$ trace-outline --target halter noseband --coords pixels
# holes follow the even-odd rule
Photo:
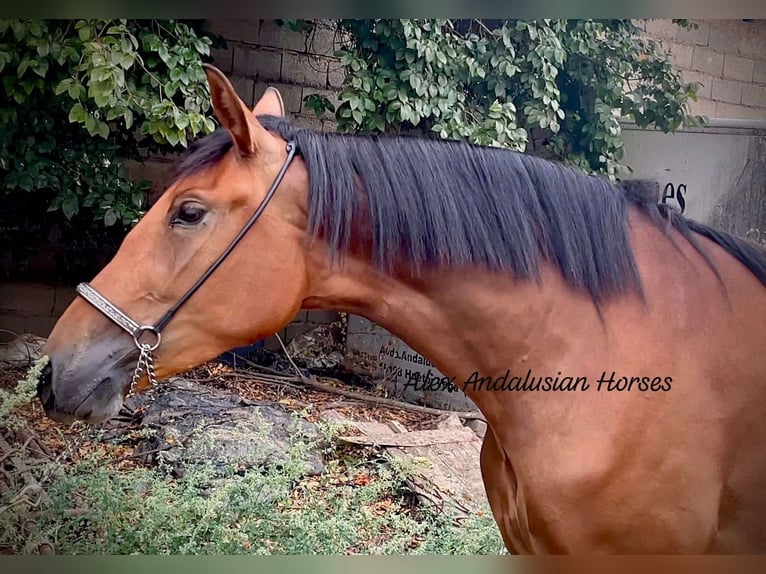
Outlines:
[[[139,351],[139,358],[132,378],[129,394],[133,392],[138,381],[144,371],[152,385],[157,383],[154,371],[152,352],[158,348],[161,342],[161,332],[168,324],[177,312],[205,282],[227,257],[259,218],[274,195],[297,151],[297,144],[290,140],[287,144],[287,156],[268,192],[256,210],[237,235],[223,252],[208,268],[189,290],[153,325],[141,325],[134,320],[87,283],[80,283],[76,289],[77,293],[121,328],[133,337],[134,342]],[[153,334],[154,340],[150,342],[141,342],[142,337],[147,333]]]

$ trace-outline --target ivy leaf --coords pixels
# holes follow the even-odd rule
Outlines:
[[[86,115],[84,123],[86,129],[91,136],[96,135],[97,127],[97,120],[91,115]]]
[[[67,219],[71,219],[73,217],[78,213],[79,209],[79,202],[77,196],[73,194],[67,194],[63,199],[61,203],[61,209],[64,215]]]
[[[117,221],[117,213],[113,208],[109,208],[105,210],[103,217],[104,225],[110,227],[114,225]]]
[[[39,76],[43,78],[45,77],[48,70],[49,66],[48,60],[44,59],[42,60],[36,60],[36,64],[33,68],[33,71]]]
[[[685,114],[686,104],[697,95],[695,87],[682,83],[658,43],[643,38],[630,20],[550,20],[336,19],[339,62],[345,77],[341,94],[308,94],[303,105],[318,115],[334,113],[340,131],[366,132],[411,131],[540,153],[588,170],[612,174],[625,152],[614,111],[635,118],[638,124],[670,131],[697,120]],[[81,210],[102,225],[128,224],[139,217],[141,190],[126,179],[122,160],[155,152],[170,153],[187,143],[187,137],[203,135],[216,129],[202,59],[209,54],[212,39],[183,21],[87,20],[66,21],[29,19],[0,21],[0,75],[9,105],[0,110],[0,160],[8,189],[45,190],[53,198],[39,209],[53,208],[69,219]],[[642,77],[631,97],[623,93],[623,77]],[[311,32],[306,20],[295,20],[299,35]],[[543,132],[538,138],[528,136],[532,129]],[[85,127],[73,131],[69,124]]]
[[[103,121],[97,121],[95,127],[95,133],[105,139],[107,139],[109,135],[109,128],[107,123]]]
[[[86,121],[87,113],[83,106],[80,102],[76,102],[71,108],[68,116],[69,121],[73,123],[82,123]]]
[[[20,62],[17,68],[16,73],[18,78],[22,78],[31,63],[28,57],[24,57]]]

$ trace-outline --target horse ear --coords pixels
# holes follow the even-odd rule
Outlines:
[[[275,87],[268,87],[255,106],[253,110],[253,115],[269,115],[281,117],[285,115],[284,103],[280,93]]]
[[[271,137],[240,98],[227,78],[220,70],[208,64],[202,64],[209,84],[214,113],[224,128],[230,131],[237,149],[244,155],[252,155],[271,141]]]

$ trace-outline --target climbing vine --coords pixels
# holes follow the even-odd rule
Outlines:
[[[620,117],[630,117],[641,127],[655,126],[667,133],[701,120],[688,115],[688,101],[696,98],[697,84],[685,84],[670,64],[669,55],[658,42],[642,37],[642,30],[629,20],[500,20],[378,19],[374,20],[337,20],[340,44],[337,54],[346,74],[337,108],[328,99],[313,94],[306,103],[319,114],[334,113],[340,130],[370,133],[416,131],[438,137],[463,139],[478,144],[507,147],[565,161],[588,171],[617,176],[623,154]],[[311,29],[312,21],[290,21],[285,24],[294,29]]]

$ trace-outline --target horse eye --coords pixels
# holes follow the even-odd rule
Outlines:
[[[177,215],[172,222],[173,224],[192,225],[199,223],[205,214],[205,209],[198,204],[194,203],[183,203],[180,208]]]

